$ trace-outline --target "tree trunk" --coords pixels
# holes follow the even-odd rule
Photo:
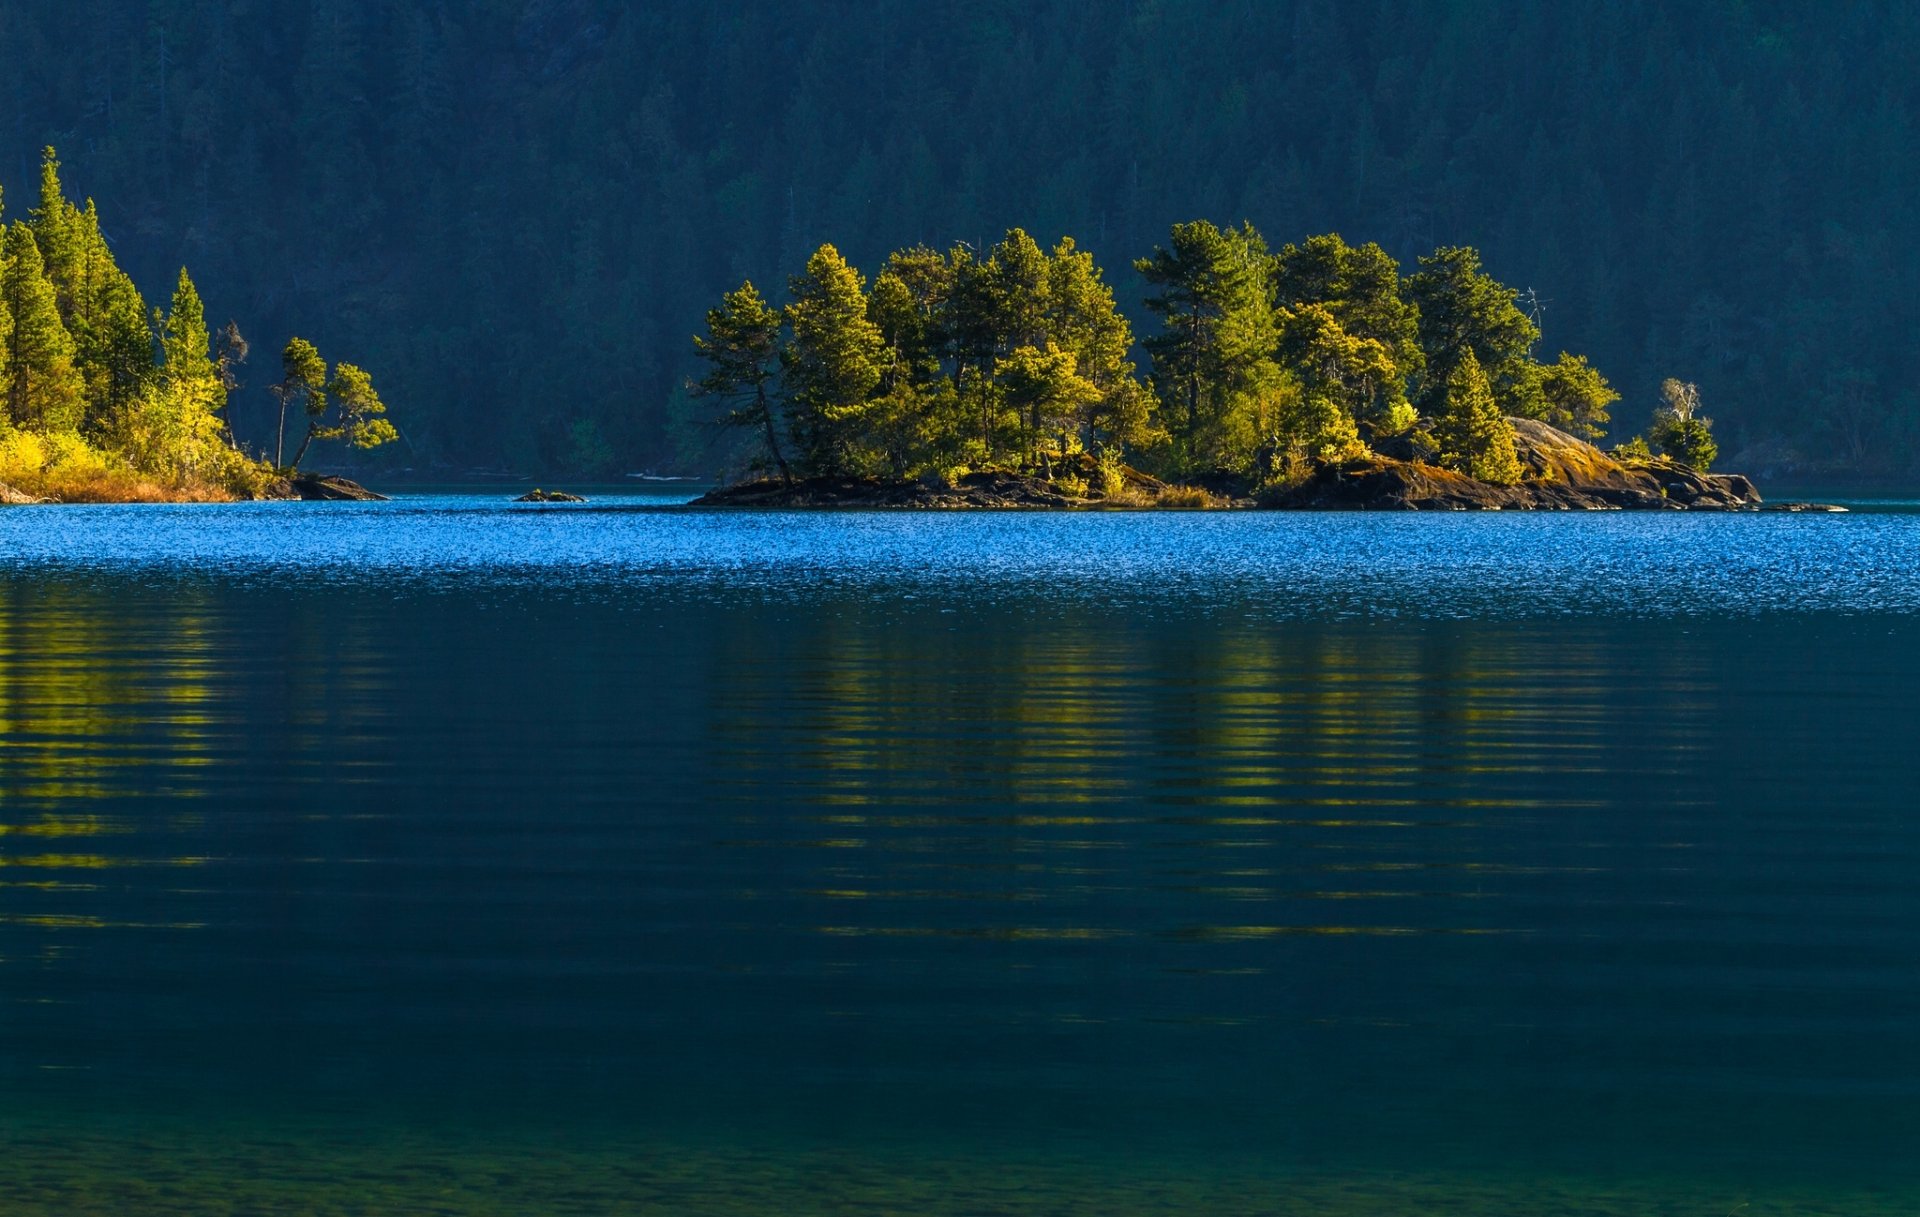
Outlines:
[[[765,439],[769,450],[780,472],[783,484],[790,487],[793,481],[789,467],[779,447],[770,405],[766,397],[764,386],[757,387],[759,410],[762,416]]]
[[[300,462],[303,458],[314,437],[315,428],[311,423],[297,451],[291,466],[292,470],[297,471]]]

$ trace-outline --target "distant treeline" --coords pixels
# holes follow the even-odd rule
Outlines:
[[[1136,262],[1159,331],[1142,342],[1151,364],[1144,377],[1134,364],[1135,332],[1094,258],[1066,237],[1049,251],[1017,228],[989,249],[916,247],[893,252],[870,284],[829,244],[813,254],[778,308],[749,281],[725,296],[694,343],[709,369],[692,390],[726,404],[720,420],[751,435],[758,466],[781,476],[878,476],[904,479],[995,466],[1044,471],[1057,459],[1085,452],[1185,479],[1228,478],[1259,487],[1299,476],[1312,466],[1362,457],[1370,441],[1404,435],[1417,455],[1484,481],[1505,485],[1520,478],[1509,417],[1535,418],[1588,439],[1604,436],[1618,394],[1584,357],[1563,352],[1550,364],[1534,357],[1541,332],[1513,290],[1485,272],[1475,249],[1446,246],[1421,259],[1410,277],[1376,244],[1353,246],[1331,233],[1272,251],[1258,230],[1197,221],[1175,225],[1167,242]],[[1708,420],[1697,415],[1698,391],[1675,382],[1649,436],[1655,449],[1703,469],[1715,458]]]
[[[1271,235],[1334,231],[1377,242],[1405,268],[1441,242],[1476,246],[1495,275],[1537,295],[1549,343],[1587,354],[1625,396],[1635,429],[1666,375],[1697,382],[1742,460],[1900,473],[1920,466],[1919,222],[1920,6],[1901,0],[1620,0],[1607,4],[1546,0],[955,0],[641,4],[625,0],[485,0],[465,4],[351,0],[10,0],[0,7],[0,175],[29,188],[37,149],[51,142],[82,162],[123,266],[153,296],[189,264],[201,289],[262,333],[306,333],[324,350],[350,351],[407,410],[400,462],[619,474],[676,459],[667,426],[688,370],[687,330],[721,292],[750,277],[771,295],[827,239],[872,274],[892,248],[959,238],[990,245],[1008,226],[1081,238],[1129,307],[1146,292],[1128,259],[1191,215],[1252,219]],[[240,435],[271,431],[279,408],[261,375],[231,396]]]
[[[105,239],[94,200],[78,207],[64,195],[55,150],[47,148],[41,164],[39,200],[28,216],[6,225],[0,211],[0,476],[0,482],[22,491],[86,498],[247,496],[262,493],[280,461],[287,408],[297,407],[295,467],[314,439],[341,439],[364,449],[386,443],[397,435],[365,371],[342,362],[330,372],[310,343],[295,337],[283,351],[283,377],[271,386],[283,407],[271,463],[242,450],[227,414],[228,397],[249,354],[249,344],[232,320],[210,333],[199,291],[183,267],[167,310],[151,311]]]

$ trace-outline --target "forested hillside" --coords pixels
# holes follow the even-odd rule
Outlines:
[[[827,239],[869,272],[895,247],[989,245],[1017,224],[1048,245],[1068,234],[1112,271],[1117,301],[1137,318],[1146,287],[1129,267],[1183,220],[1250,221],[1283,240],[1327,230],[1380,245],[1406,265],[1437,246],[1476,245],[1497,277],[1533,293],[1545,357],[1580,350],[1621,390],[1622,435],[1642,427],[1667,376],[1698,384],[1731,465],[1830,459],[1862,475],[1910,473],[1920,457],[1915,331],[1920,212],[1911,207],[1920,10],[1904,4],[1419,2],[1392,0],[1091,3],[1087,0],[921,0],[915,3],[622,3],[611,0],[294,0],[270,5],[242,0],[10,0],[0,12],[0,177],[25,206],[43,144],[60,147],[73,196],[102,198],[105,237],[148,298],[164,298],[181,263],[192,264],[212,320],[270,336],[298,326],[324,348],[350,349],[378,378],[405,440],[385,449],[399,465],[604,473],[701,457],[681,387],[697,370],[689,340],[714,300],[747,278],[772,288]],[[265,446],[273,426],[272,370],[254,368],[231,407],[241,440]]]

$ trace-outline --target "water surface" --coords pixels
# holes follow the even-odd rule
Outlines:
[[[1920,836],[1910,811],[1920,647],[1920,518],[1891,505],[1835,516],[704,513],[636,495],[577,508],[510,507],[496,498],[424,496],[383,503],[0,512],[0,1192],[18,1212],[1237,1212],[1898,1213],[1920,1204],[1912,1153],[1920,1127]]]

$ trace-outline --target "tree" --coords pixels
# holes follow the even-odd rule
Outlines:
[[[869,318],[863,280],[832,245],[823,245],[810,257],[804,274],[791,280],[792,301],[785,310],[792,337],[781,353],[785,392],[793,435],[804,471],[811,474],[846,472],[851,462],[859,421],[882,374],[885,346],[879,330]]]
[[[1536,323],[1515,305],[1518,293],[1483,272],[1478,251],[1468,247],[1445,247],[1419,259],[1421,270],[1408,280],[1409,294],[1418,311],[1418,330],[1426,364],[1418,404],[1423,414],[1439,415],[1453,392],[1454,374],[1469,353],[1482,370],[1504,414],[1538,417],[1538,386],[1530,354],[1540,335]]]
[[[69,431],[78,428],[84,413],[83,381],[74,364],[74,342],[60,318],[54,287],[47,279],[35,236],[29,224],[17,221],[6,230],[4,245],[5,267],[0,276],[0,297],[10,321],[7,337],[6,386],[7,414],[14,426],[48,432]]]
[[[1718,454],[1717,444],[1711,435],[1712,420],[1699,415],[1700,395],[1697,385],[1670,378],[1662,383],[1662,404],[1656,408],[1654,422],[1647,436],[1654,450],[1683,464],[1703,472],[1710,469]]]
[[[1440,448],[1440,460],[1444,466],[1481,481],[1497,485],[1510,485],[1519,482],[1523,472],[1516,454],[1514,429],[1509,419],[1500,411],[1489,383],[1472,349],[1463,350],[1447,385],[1444,408],[1435,425],[1434,436]]]
[[[1265,242],[1251,225],[1222,230],[1206,220],[1173,225],[1168,245],[1135,262],[1136,271],[1157,291],[1145,303],[1162,321],[1163,331],[1144,342],[1153,360],[1153,379],[1164,401],[1177,407],[1175,434],[1181,446],[1180,459],[1190,469],[1237,463],[1250,453],[1248,411],[1257,408],[1274,377],[1272,354],[1277,339]]]
[[[1348,438],[1357,449],[1356,419],[1370,416],[1382,430],[1403,430],[1412,423],[1394,358],[1385,343],[1348,333],[1327,304],[1309,303],[1281,311],[1280,363],[1293,374],[1309,396],[1322,403],[1302,417],[1330,419],[1332,415],[1344,416],[1345,422],[1335,428],[1344,443]],[[1323,450],[1331,440],[1298,434],[1292,439]]]
[[[1591,440],[1597,440],[1605,434],[1610,417],[1607,407],[1621,397],[1584,357],[1562,352],[1556,363],[1543,369],[1539,381],[1540,398],[1545,407],[1542,420],[1569,433]]]
[[[1274,282],[1277,301],[1283,309],[1310,304],[1324,304],[1346,335],[1379,343],[1391,357],[1391,373],[1374,386],[1377,399],[1357,406],[1361,416],[1384,417],[1405,401],[1406,382],[1422,373],[1426,359],[1420,347],[1419,311],[1406,297],[1397,262],[1375,243],[1349,247],[1338,234],[1323,234],[1283,248],[1274,257]]]
[[[744,282],[740,288],[723,296],[721,305],[707,313],[707,334],[693,339],[697,354],[710,365],[707,374],[689,387],[696,396],[714,397],[728,407],[720,420],[726,426],[751,428],[759,432],[768,456],[787,485],[792,483],[792,474],[781,448],[775,409],[767,388],[776,376],[781,314],[767,303],[751,282]]]
[[[1095,389],[1075,423],[1088,433],[1087,439],[1141,449],[1152,447],[1165,438],[1156,418],[1157,402],[1140,380],[1130,357],[1134,334],[1129,321],[1117,310],[1113,292],[1090,253],[1079,249],[1071,237],[1063,237],[1050,254],[1047,328],[1049,339],[1074,356],[1076,373]]]
[[[283,455],[287,413],[290,405],[298,404],[309,420],[308,435],[295,458],[295,466],[311,441],[314,421],[324,416],[327,409],[326,391],[327,365],[313,344],[303,338],[292,337],[282,351],[283,378],[271,389],[279,403],[279,423],[275,454],[275,465],[284,467]]]
[[[369,450],[398,439],[398,431],[385,416],[387,408],[376,392],[369,374],[355,365],[341,361],[336,365],[327,389],[328,396],[336,406],[337,414],[332,425],[315,429],[310,438],[325,440],[342,440],[358,449]]]
[[[1067,445],[1065,433],[1077,420],[1083,407],[1100,399],[1100,390],[1078,373],[1076,357],[1049,339],[1044,348],[1023,345],[997,363],[996,372],[1004,384],[1008,403],[1023,419],[1029,457],[1036,465],[1047,466],[1042,440],[1047,434],[1061,434],[1062,456]]]
[[[195,464],[201,443],[218,431],[227,393],[211,350],[211,336],[206,325],[202,300],[185,267],[181,269],[168,312],[159,323],[161,353],[159,413],[159,426],[174,436],[189,469]]]
[[[43,149],[39,203],[30,213],[30,224],[42,257],[45,274],[54,287],[63,322],[71,324],[85,291],[82,261],[84,232],[80,214],[64,196],[59,176],[59,164],[53,147]]]

